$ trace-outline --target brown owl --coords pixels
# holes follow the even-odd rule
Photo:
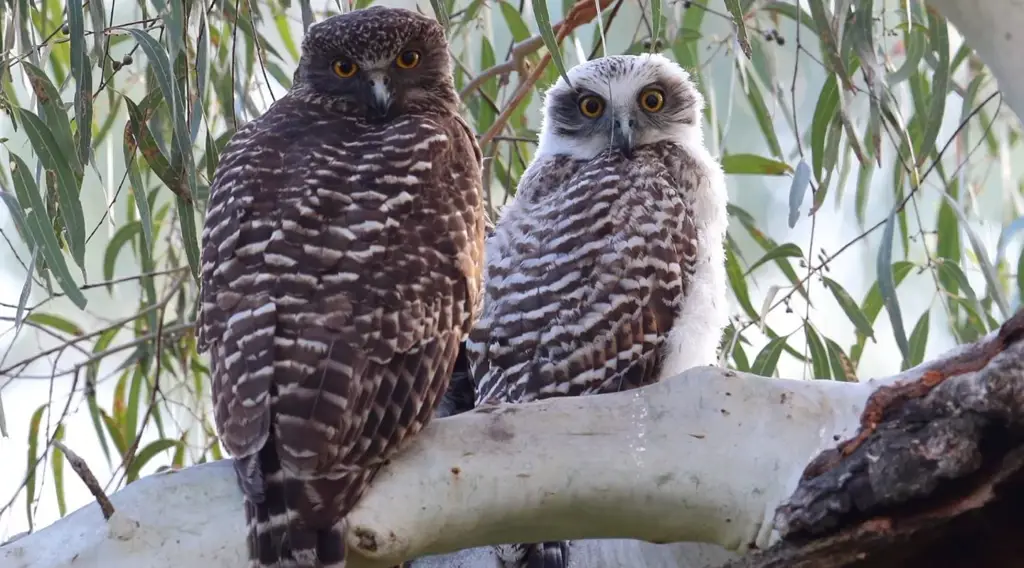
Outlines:
[[[329,18],[309,28],[291,90],[260,117],[241,127],[223,150],[213,182],[202,239],[202,280],[199,346],[211,353],[214,413],[222,444],[232,455],[247,506],[249,567],[336,568],[345,566],[345,520],[377,469],[427,424],[448,383],[460,344],[473,322],[479,299],[484,226],[479,147],[459,112],[444,31],[437,22],[407,10],[375,7]]]

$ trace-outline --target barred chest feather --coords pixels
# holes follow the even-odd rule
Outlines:
[[[702,148],[692,149],[668,142],[640,148],[630,160],[612,151],[585,162],[557,156],[536,161],[523,178],[517,196],[505,210],[487,244],[484,311],[467,345],[478,386],[478,403],[489,401],[522,402],[539,398],[614,391],[648,384],[683,365],[712,364],[725,316],[723,242],[726,212],[721,170]],[[701,329],[706,337],[689,335]]]

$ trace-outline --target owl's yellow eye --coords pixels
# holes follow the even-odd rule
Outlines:
[[[579,101],[579,107],[580,111],[585,117],[593,119],[601,116],[604,110],[604,102],[600,97],[592,95],[582,97]]]
[[[341,78],[350,78],[357,72],[358,68],[356,64],[346,60],[334,61],[333,68],[334,72]]]
[[[408,69],[415,67],[419,64],[421,57],[419,51],[409,50],[401,53],[396,60],[396,65],[401,68]]]
[[[665,101],[663,91],[656,89],[647,89],[640,94],[639,103],[644,110],[648,112],[659,112],[663,107]]]

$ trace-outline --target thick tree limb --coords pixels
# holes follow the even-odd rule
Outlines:
[[[840,438],[852,437],[873,383],[853,384],[767,379],[711,367],[695,369],[661,384],[631,392],[479,410],[435,421],[404,454],[382,472],[351,519],[350,543],[355,547],[352,567],[389,566],[410,558],[503,541],[590,538],[631,538],[657,542],[688,541],[710,542],[741,550],[769,545],[774,507],[793,490],[808,460]],[[50,526],[0,549],[0,566],[44,568],[100,563],[107,568],[194,565],[240,567],[244,543],[240,494],[226,462],[145,478],[110,497],[116,512],[107,524],[93,504]]]
[[[998,333],[895,377],[862,383],[769,379],[712,367],[695,368],[673,379],[635,391],[481,409],[435,421],[412,446],[377,476],[373,486],[351,517],[352,568],[389,567],[407,559],[500,542],[595,538],[626,538],[657,542],[700,541],[742,551],[770,546],[776,520],[786,534],[800,534],[799,526],[838,526],[850,512],[869,513],[894,501],[857,499],[844,509],[841,495],[855,475],[894,450],[878,443],[895,430],[887,425],[923,403],[958,412],[989,410],[992,419],[1024,421],[1024,409],[1012,404],[1024,390],[1024,315],[1022,311]],[[90,505],[47,528],[0,548],[2,568],[52,568],[101,565],[106,568],[200,566],[241,568],[244,544],[240,495],[228,463],[215,463],[145,478],[110,497],[116,513],[105,523],[97,505]],[[861,440],[852,451],[803,467],[817,455],[832,456],[838,440]],[[933,475],[935,482],[971,473],[971,461]],[[983,429],[976,435],[947,439],[981,446]],[[927,496],[926,491],[904,492],[905,501]],[[776,518],[776,507],[796,491]]]
[[[754,554],[736,563],[735,567],[845,567],[956,566],[1017,567],[1024,555],[1024,517],[1019,513],[1024,505],[1024,309],[1000,327],[999,333],[962,351],[960,356],[929,364],[919,380],[885,387],[873,394],[863,415],[862,430],[853,440],[823,454],[809,465],[795,493],[777,510],[776,527],[788,540],[764,554]]]
[[[1019,118],[1024,116],[1024,58],[1017,56],[1020,41],[1024,36],[1024,3],[1020,0],[986,0],[977,2],[964,0],[925,0],[928,6],[937,10],[963,37],[965,41],[990,69],[997,80],[1004,99]]]

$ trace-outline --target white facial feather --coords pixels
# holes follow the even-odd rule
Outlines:
[[[686,115],[694,118],[687,123],[673,115],[653,123],[643,124],[635,132],[634,147],[665,141],[695,146],[703,145],[702,116],[704,98],[693,83],[688,72],[676,63],[660,54],[646,54],[638,56],[627,55],[609,56],[585,62],[567,71],[572,88],[561,78],[547,91],[542,112],[542,124],[536,158],[558,155],[567,155],[580,160],[590,160],[611,146],[613,134],[610,127],[587,135],[562,134],[556,127],[559,119],[553,108],[557,99],[578,96],[573,92],[589,92],[597,95],[606,101],[605,114],[616,120],[629,120],[630,116],[643,112],[637,99],[646,87],[669,84],[679,85],[688,99]],[[587,121],[586,117],[579,113],[578,120]],[[666,109],[674,102],[666,101]]]

